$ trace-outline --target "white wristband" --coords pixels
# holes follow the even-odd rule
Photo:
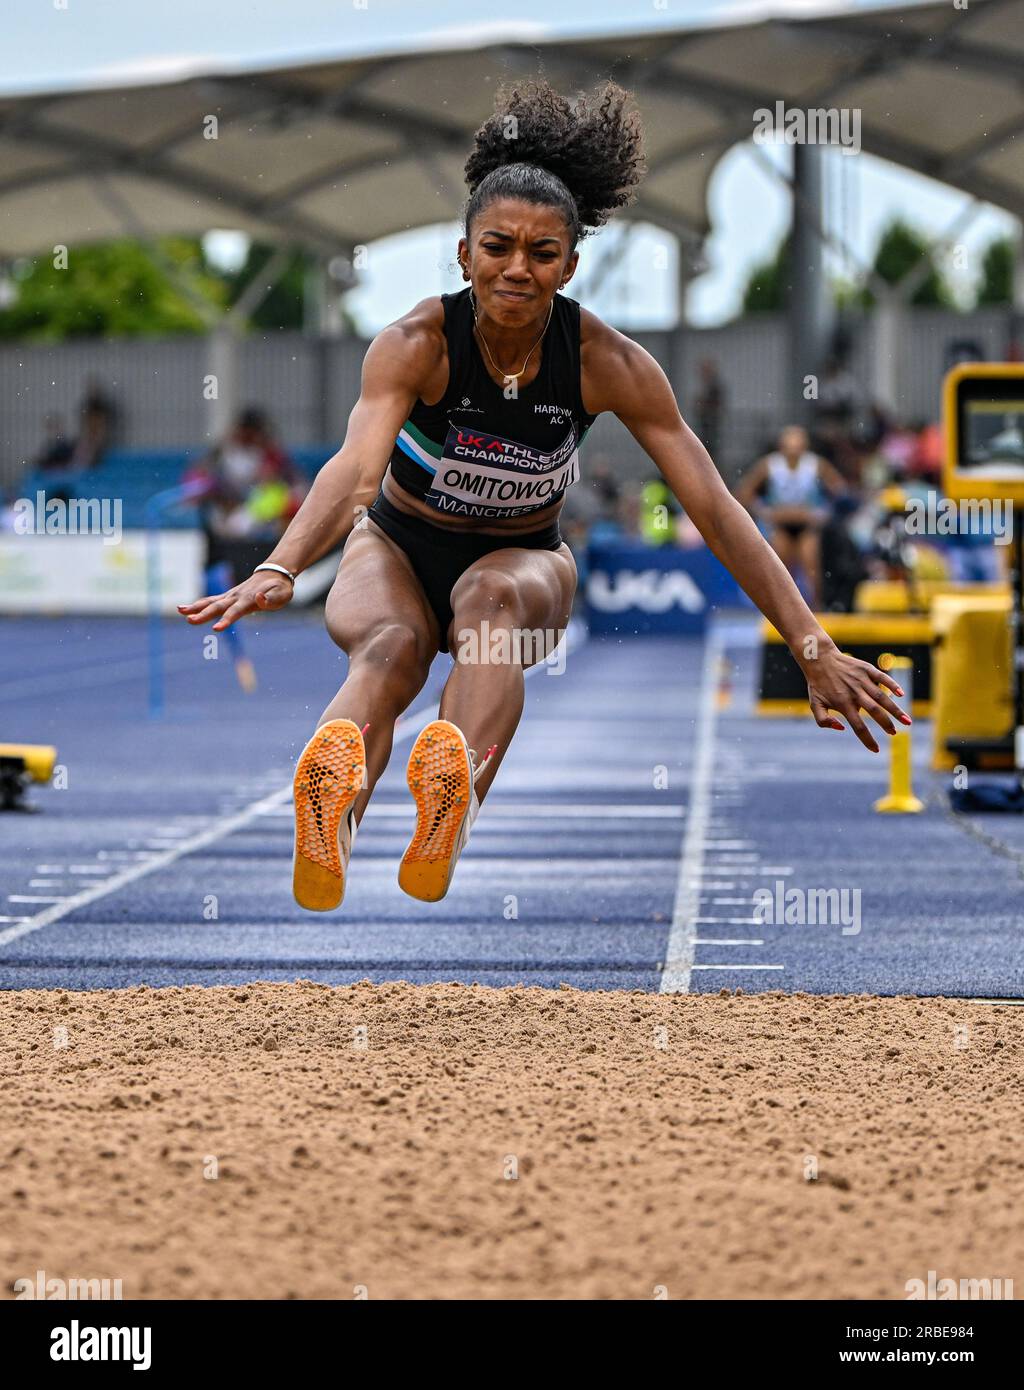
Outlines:
[[[271,562],[267,562],[255,567],[253,573],[261,571],[275,571],[288,577],[294,585],[297,576],[284,567]]]

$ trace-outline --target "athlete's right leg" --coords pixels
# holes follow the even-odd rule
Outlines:
[[[791,534],[782,525],[777,525],[772,528],[770,542],[785,566],[792,573],[798,558],[798,554],[795,542]]]
[[[394,723],[424,686],[439,645],[439,625],[406,554],[368,518],[364,526],[352,532],[347,540],[338,574],[327,600],[325,618],[330,637],[348,654],[349,666],[345,681],[320,718],[317,728],[332,719],[349,718],[361,728],[369,721],[370,726],[364,737],[367,765],[366,786],[355,802],[356,821],[361,819],[372,790],[388,762],[392,750]]]

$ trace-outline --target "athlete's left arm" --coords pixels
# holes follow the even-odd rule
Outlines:
[[[832,498],[839,498],[849,495],[850,489],[843,475],[826,459],[819,458],[818,467],[819,481]]]
[[[911,722],[881,686],[902,695],[895,680],[871,664],[841,652],[807,606],[788,571],[741,503],[732,495],[701,442],[683,420],[668,379],[656,360],[634,341],[603,325],[607,336],[585,356],[586,409],[611,410],[647,452],[713,552],[782,636],[807,679],[810,706],[818,726],[843,729],[830,710],[843,714],[862,743],[875,753],[879,749],[859,711],[868,713],[886,733],[896,734],[890,715],[905,723]]]

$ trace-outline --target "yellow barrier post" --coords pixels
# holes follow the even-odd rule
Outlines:
[[[914,794],[912,789],[911,730],[897,723],[897,732],[889,741],[891,748],[889,793],[874,802],[873,808],[877,813],[917,813],[924,809],[923,804]],[[903,697],[898,697],[889,692],[894,702],[909,713],[912,707],[913,662],[907,657],[885,653],[879,658],[878,667],[887,672],[898,672],[896,679],[904,691]]]

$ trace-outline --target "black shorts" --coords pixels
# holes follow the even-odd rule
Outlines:
[[[799,523],[793,522],[781,522],[776,525],[794,540],[798,540],[809,527],[811,523],[803,522]]]
[[[447,634],[453,615],[450,600],[451,592],[457,580],[472,563],[492,551],[511,547],[529,549],[557,550],[562,543],[557,517],[552,519],[542,530],[530,533],[511,533],[506,537],[469,532],[460,532],[436,526],[423,518],[402,512],[391,503],[381,489],[367,512],[379,528],[405,552],[437,618],[440,631],[440,652],[448,651]]]

